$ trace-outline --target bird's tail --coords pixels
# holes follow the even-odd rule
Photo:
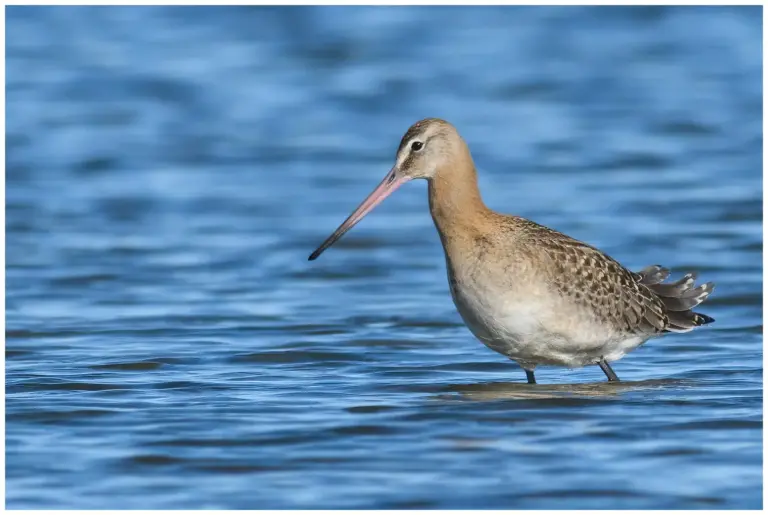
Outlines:
[[[668,278],[670,271],[658,265],[652,265],[638,272],[641,277],[640,282],[645,285],[660,298],[664,305],[669,321],[668,332],[687,332],[699,326],[714,322],[714,319],[704,314],[693,312],[692,309],[707,299],[714,289],[714,283],[710,282],[695,286],[696,273],[689,273],[679,280],[672,283],[662,283]]]

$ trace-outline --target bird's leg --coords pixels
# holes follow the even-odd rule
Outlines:
[[[536,381],[534,375],[534,371],[532,370],[525,369],[526,374],[527,378],[527,383],[530,384],[536,384]]]
[[[620,381],[618,377],[605,359],[601,357],[600,361],[598,363],[600,367],[607,377],[609,382],[616,382]]]

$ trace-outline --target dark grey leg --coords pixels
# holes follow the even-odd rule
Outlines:
[[[609,382],[620,381],[618,377],[605,359],[601,357],[601,359],[598,363],[600,367],[607,377]]]
[[[526,371],[527,380],[528,384],[536,384],[536,380],[535,379],[533,370],[527,370],[526,368],[525,373]]]

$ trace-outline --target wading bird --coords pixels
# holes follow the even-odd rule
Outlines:
[[[696,274],[690,273],[674,283],[664,283],[670,271],[656,264],[634,273],[601,251],[585,243],[521,217],[499,214],[485,205],[479,192],[475,167],[468,146],[451,124],[439,119],[425,119],[411,126],[400,141],[395,164],[379,185],[363,202],[308,259],[314,260],[400,185],[413,179],[427,179],[430,211],[444,248],[450,291],[457,309],[468,328],[485,345],[517,362],[526,371],[528,383],[535,383],[534,370],[537,365],[552,365],[573,368],[598,364],[610,382],[619,380],[609,364],[619,359],[649,339],[670,332],[685,332],[714,321],[711,317],[691,311],[713,292],[714,283],[695,284]]]

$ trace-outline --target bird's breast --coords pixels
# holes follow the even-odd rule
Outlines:
[[[462,268],[448,265],[449,286],[453,300],[464,322],[476,337],[494,349],[502,342],[505,347],[524,342],[537,331],[539,324],[538,316],[543,306],[537,306],[536,296],[526,295],[525,290],[513,281],[505,280],[492,274],[483,273],[482,266]]]

